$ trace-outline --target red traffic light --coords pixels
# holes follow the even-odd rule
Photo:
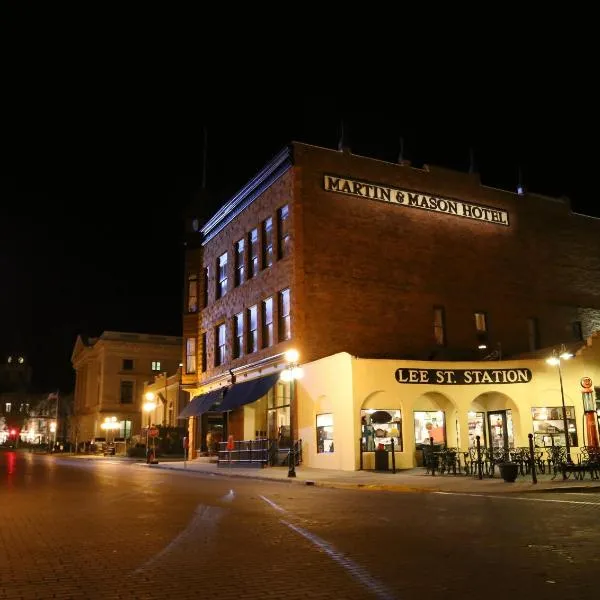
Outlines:
[[[10,431],[10,435],[12,436],[16,436],[17,432],[15,429],[13,429]]]

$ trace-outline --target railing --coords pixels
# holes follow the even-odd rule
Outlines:
[[[266,438],[261,438],[253,440],[239,440],[233,442],[233,449],[227,449],[228,442],[220,442],[218,452],[218,466],[245,467],[280,466],[287,466],[289,462],[290,447],[281,447],[276,440],[270,440]],[[294,452],[296,460],[296,467],[302,463],[302,440],[298,440],[294,445]]]

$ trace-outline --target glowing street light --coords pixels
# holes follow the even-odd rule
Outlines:
[[[572,462],[570,451],[570,443],[564,395],[561,365],[561,361],[569,359],[573,357],[572,353],[568,352],[563,344],[559,352],[555,349],[554,349],[551,356],[545,361],[552,366],[557,366],[559,375],[561,396],[563,419],[563,425],[565,434],[566,454],[566,459],[568,463]]]
[[[143,405],[143,409],[148,415],[148,424],[146,430],[146,456],[148,461],[149,455],[148,456],[149,445],[149,431],[151,424],[151,413],[156,409],[157,405],[155,398],[156,398],[155,394],[151,391],[148,391],[145,395],[146,402]]]
[[[296,397],[296,386],[295,381],[303,377],[303,369],[298,365],[299,355],[298,351],[294,349],[287,350],[284,356],[289,366],[281,372],[280,378],[282,381],[290,383],[290,445],[289,462],[288,477],[296,477],[295,464],[295,447],[293,427],[294,421],[294,413]]]

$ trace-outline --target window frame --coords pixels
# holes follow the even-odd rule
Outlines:
[[[447,345],[446,328],[446,323],[445,308],[440,305],[434,305],[433,310],[433,333],[435,345],[439,347],[443,347]],[[441,334],[441,342],[438,338],[438,334]],[[437,318],[439,315],[439,324]]]
[[[335,432],[334,416],[333,412],[328,412],[326,413],[319,413],[315,415],[315,422],[316,444],[317,454],[335,454]],[[320,435],[320,429],[323,433],[326,428],[331,428],[331,438],[322,438]],[[323,425],[319,425],[319,417],[330,417],[330,423]],[[321,442],[331,439],[331,444],[328,446],[334,448],[333,450],[325,450],[325,444]]]
[[[199,307],[198,286],[198,277],[197,273],[188,273],[187,305],[187,313],[194,313],[198,312]]]
[[[226,252],[217,257],[217,265],[216,288],[216,298],[218,299],[223,298],[227,293],[228,289],[228,278],[227,274],[228,262],[228,253]]]
[[[278,292],[278,339],[280,342],[289,340],[292,338],[291,325],[291,293],[289,287]],[[287,296],[288,312],[284,313],[284,299],[287,291]],[[288,334],[286,337],[286,331],[287,330]]]
[[[241,358],[244,353],[244,311],[236,314],[233,318],[233,349],[232,358],[234,359]]]
[[[248,336],[247,334],[246,346],[247,354],[251,354],[258,351],[258,305],[254,304],[256,305],[251,306],[246,309],[247,328]],[[252,314],[253,310],[255,314],[255,327],[256,328],[252,329]]]
[[[258,228],[252,228],[248,234],[248,262],[247,260],[248,267],[247,280],[251,279],[257,276],[260,270],[259,259],[259,241]],[[256,238],[253,244],[253,235],[256,234]]]
[[[277,211],[277,229],[278,235],[277,258],[280,260],[290,255],[290,210],[289,203],[280,207]],[[286,214],[285,218],[282,216],[285,209]]]
[[[261,225],[262,235],[262,268],[265,269],[271,267],[274,263],[273,240],[273,218],[270,216],[263,220]]]
[[[274,329],[274,309],[273,296],[266,298],[261,302],[261,318],[262,340],[262,348],[269,348],[275,344]],[[268,307],[270,307],[270,317],[268,313]]]
[[[186,374],[195,374],[197,371],[197,345],[195,337],[187,337],[186,340],[186,365],[185,363]]]
[[[243,237],[234,243],[234,287],[237,287],[243,284],[245,280],[246,239]],[[240,243],[242,247],[240,252]]]
[[[214,366],[216,367],[221,366],[226,363],[226,352],[227,334],[225,321],[215,325],[214,332],[215,351],[214,360]]]
[[[120,380],[120,385],[119,404],[134,404],[135,394],[135,381],[131,380]],[[124,401],[124,396],[123,392],[125,388],[129,388],[131,393],[131,397],[129,401]]]

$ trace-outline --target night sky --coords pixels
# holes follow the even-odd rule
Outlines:
[[[515,190],[520,166],[525,187],[532,192],[570,197],[574,211],[600,217],[592,142],[585,142],[589,124],[586,112],[561,112],[560,102],[541,113],[535,100],[499,110],[448,107],[443,103],[416,111],[405,111],[398,102],[365,101],[357,92],[350,101],[331,96],[282,97],[276,92],[241,102],[229,96],[181,115],[170,105],[168,114],[130,105],[99,111],[63,108],[59,115],[43,111],[21,128],[12,147],[11,167],[0,180],[0,353],[23,352],[33,367],[35,388],[40,391],[72,389],[74,380],[69,358],[78,333],[96,336],[104,330],[115,330],[180,335],[183,262],[182,213],[202,185],[203,127],[208,128],[207,187],[217,200],[202,207],[205,219],[289,141],[296,140],[336,149],[341,121],[343,117],[348,143],[354,153],[392,161],[397,160],[401,136],[404,140],[404,156],[418,166],[427,163],[468,171],[469,147],[473,147],[476,167],[486,185]]]

